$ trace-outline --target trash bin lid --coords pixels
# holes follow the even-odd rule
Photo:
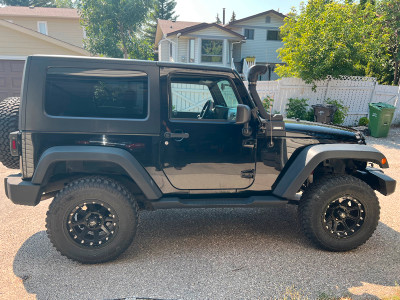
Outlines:
[[[392,105],[386,103],[380,102],[376,103],[371,103],[368,105],[375,107],[375,108],[384,109],[394,109],[396,108]]]

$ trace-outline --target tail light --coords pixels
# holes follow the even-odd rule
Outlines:
[[[10,141],[10,151],[12,156],[19,156],[20,154],[20,132],[17,131],[15,132],[10,133],[9,137]]]

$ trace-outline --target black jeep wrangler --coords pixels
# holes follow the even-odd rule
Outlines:
[[[237,72],[227,68],[199,65],[112,59],[47,56],[30,56],[26,62],[21,98],[7,98],[0,103],[0,159],[6,167],[20,168],[21,174],[5,178],[5,190],[7,197],[16,204],[35,206],[42,200],[54,197],[47,215],[47,233],[54,246],[65,256],[84,263],[104,262],[115,258],[128,248],[134,238],[138,220],[138,211],[175,208],[240,207],[261,207],[280,204],[299,205],[299,217],[306,236],[318,246],[331,251],[344,251],[356,248],[368,240],[378,225],[380,207],[374,189],[387,196],[395,191],[396,182],[371,164],[388,169],[388,163],[384,155],[375,149],[366,145],[364,135],[350,129],[283,119],[281,115],[271,115],[266,112],[256,91],[257,77],[266,71],[266,66],[254,66],[249,73],[249,93]]]

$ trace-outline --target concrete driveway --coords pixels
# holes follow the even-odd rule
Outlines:
[[[371,239],[359,249],[345,253],[331,253],[314,248],[299,230],[295,207],[289,206],[267,209],[203,209],[142,212],[137,236],[131,247],[116,261],[100,265],[81,265],[62,257],[52,247],[45,233],[45,219],[49,200],[42,202],[36,207],[15,206],[4,196],[2,179],[0,185],[1,200],[0,223],[0,299],[114,299],[129,298],[190,299],[283,299],[288,288],[311,299],[350,295],[354,299],[373,299],[392,295],[399,290],[395,283],[400,283],[400,193],[386,197],[379,194],[381,206],[381,220],[377,230]],[[400,129],[393,129],[387,139],[368,138],[369,143],[384,153],[388,158],[391,168],[385,172],[400,182]],[[14,172],[0,167],[1,177]]]

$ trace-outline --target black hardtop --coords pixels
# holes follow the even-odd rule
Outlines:
[[[58,63],[75,61],[73,62],[83,62],[111,64],[129,64],[141,66],[153,66],[171,68],[181,68],[206,71],[232,72],[234,70],[232,68],[219,66],[209,65],[204,65],[189,63],[164,62],[143,60],[131,59],[110,58],[98,57],[72,56],[64,55],[33,55],[29,56],[27,60],[48,62],[55,61]]]

